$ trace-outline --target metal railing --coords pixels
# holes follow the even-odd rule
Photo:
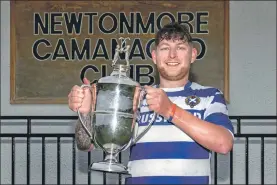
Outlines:
[[[30,184],[31,173],[30,172],[30,160],[31,162],[30,152],[31,138],[41,138],[42,142],[41,146],[42,151],[41,155],[42,159],[41,165],[42,175],[41,184],[46,185],[45,169],[45,138],[57,138],[57,184],[61,184],[60,173],[61,175],[61,138],[72,138],[72,184],[76,184],[76,149],[75,142],[74,133],[63,133],[59,134],[53,133],[32,133],[32,120],[77,120],[77,116],[0,116],[1,123],[3,119],[4,120],[26,120],[27,133],[0,133],[0,138],[11,138],[11,151],[12,155],[11,170],[11,184],[15,184],[15,139],[19,137],[27,138],[27,147],[26,151],[27,161],[26,176],[27,184]],[[230,116],[230,120],[236,120],[237,124],[236,126],[237,132],[233,135],[237,138],[246,138],[245,149],[246,149],[245,156],[245,184],[249,184],[249,138],[261,138],[261,184],[264,184],[264,164],[265,148],[264,146],[265,142],[265,138],[277,138],[277,134],[275,133],[271,134],[267,133],[247,134],[241,133],[241,121],[245,119],[256,120],[277,120],[277,116]],[[217,184],[218,180],[217,176],[218,172],[218,161],[217,159],[218,155],[214,152],[214,184]],[[230,153],[230,184],[233,184],[233,149]],[[91,162],[91,152],[88,152],[87,156],[88,164],[92,163]],[[87,184],[90,185],[91,183],[91,174],[92,173],[88,172],[88,179]],[[103,184],[107,184],[106,173],[103,173]],[[118,176],[118,184],[122,184],[122,179],[120,173]],[[119,156],[119,160],[121,163],[121,153]],[[103,152],[103,158],[105,157]]]

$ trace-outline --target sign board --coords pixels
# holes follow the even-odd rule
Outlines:
[[[195,81],[203,85],[216,87],[223,92],[227,101],[229,100],[228,68],[229,34],[229,1],[172,1],[61,1],[11,1],[11,104],[62,104],[67,103],[67,96],[71,88],[75,85],[81,85],[84,76],[93,81],[111,73],[111,65],[116,45],[121,37],[129,37],[131,70],[129,75],[143,85],[152,85],[159,82],[156,68],[151,59],[151,50],[154,44],[154,39],[156,31],[166,24],[173,21],[185,24],[189,29],[194,40],[194,44],[198,51],[197,61],[192,66],[192,73]]]

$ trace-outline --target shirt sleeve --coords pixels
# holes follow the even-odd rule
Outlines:
[[[231,120],[229,119],[228,110],[223,93],[217,89],[216,90],[215,94],[211,97],[213,99],[209,102],[211,102],[207,107],[204,113],[204,120],[208,122],[213,123],[217,125],[223,126],[225,128],[230,131],[234,138],[234,129]]]

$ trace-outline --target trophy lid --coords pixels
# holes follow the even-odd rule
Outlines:
[[[129,69],[129,67],[125,65],[116,65],[115,64],[114,69],[110,76],[106,76],[99,79],[98,82],[99,83],[106,83],[121,84],[135,86],[140,86],[140,84],[127,76],[127,73]]]
[[[127,73],[129,71],[130,67],[129,65],[119,64],[115,64],[113,67],[114,70],[117,70],[122,72],[126,72]]]
[[[118,44],[117,46],[115,50],[116,50],[112,64],[113,70],[110,76],[103,77],[97,81],[99,82],[97,83],[115,83],[129,85],[135,86],[139,86],[140,84],[132,79],[127,76],[129,75],[127,75],[130,69],[129,60],[129,50],[130,46],[129,45],[125,45],[123,48],[123,43],[126,43],[126,39],[129,39],[127,38],[120,38],[121,40],[123,39],[123,41],[121,45],[121,48]],[[119,53],[125,53],[125,64],[123,64],[123,60],[120,60]]]

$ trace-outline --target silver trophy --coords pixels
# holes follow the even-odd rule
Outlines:
[[[98,80],[98,82],[91,85],[82,85],[82,87],[89,87],[91,90],[93,98],[91,118],[92,131],[89,131],[86,127],[82,118],[82,116],[78,109],[78,115],[81,122],[88,135],[91,137],[91,141],[105,152],[106,156],[104,160],[99,162],[93,162],[90,166],[89,170],[99,171],[121,173],[128,173],[128,170],[126,166],[118,162],[117,157],[119,153],[129,148],[133,144],[137,142],[150,128],[157,116],[156,112],[143,131],[138,136],[135,131],[135,125],[140,116],[139,110],[142,101],[146,94],[146,92],[142,86],[137,82],[128,77],[128,73],[130,68],[129,63],[129,50],[130,46],[126,44],[126,40],[130,38],[120,38],[121,46],[117,45],[114,57],[112,64],[113,70],[110,76],[103,77]],[[116,64],[118,61],[120,53],[125,53],[125,58],[126,64]]]

